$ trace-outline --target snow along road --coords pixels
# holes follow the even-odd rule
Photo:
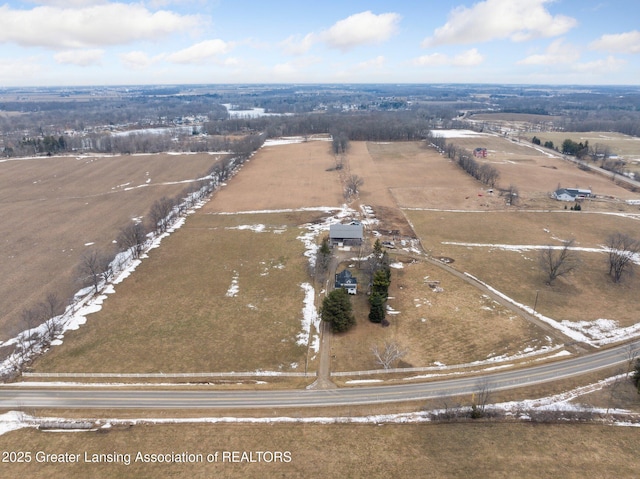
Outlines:
[[[181,409],[290,408],[356,405],[412,401],[472,394],[485,387],[492,391],[499,391],[559,380],[628,362],[634,353],[640,353],[640,340],[628,345],[623,345],[579,357],[525,369],[481,376],[424,383],[399,384],[386,386],[360,387],[323,390],[245,390],[230,391],[200,390],[196,391],[174,390],[92,389],[88,387],[77,389],[57,385],[53,387],[13,388],[8,384],[0,388],[0,409],[43,408],[78,409]]]

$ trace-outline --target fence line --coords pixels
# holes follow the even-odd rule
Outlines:
[[[316,372],[287,372],[265,371],[255,371],[251,372],[212,372],[190,373],[99,373],[67,372],[51,372],[47,373],[43,372],[24,372],[23,376],[29,378],[207,378],[230,377],[298,377],[315,376]]]

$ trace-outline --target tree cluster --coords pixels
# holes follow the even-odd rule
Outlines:
[[[588,139],[584,144],[581,142],[578,143],[570,139],[565,139],[562,144],[561,152],[564,154],[575,156],[580,159],[588,155],[589,151]]]

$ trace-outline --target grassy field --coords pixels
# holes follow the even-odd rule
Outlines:
[[[500,171],[499,186],[506,187],[512,184],[518,187],[521,197],[521,206],[552,208],[557,207],[557,202],[549,199],[549,195],[559,187],[573,187],[590,188],[596,196],[610,196],[624,200],[638,197],[639,196],[617,185],[609,179],[591,172],[580,170],[570,163],[562,160],[559,155],[553,157],[534,148],[529,139],[524,138],[520,141],[514,141],[507,138],[490,135],[485,135],[468,138],[450,138],[449,142],[471,151],[477,147],[487,148],[488,156],[484,159],[476,159],[480,163],[489,163]],[[492,206],[491,196],[483,202]],[[635,144],[640,154],[640,143],[636,141]]]
[[[303,245],[297,238],[302,224],[319,220],[326,213],[298,212],[259,213],[303,206],[340,205],[342,188],[339,172],[329,171],[335,161],[326,143],[318,141],[263,149],[203,208],[188,218],[185,226],[166,240],[118,290],[80,331],[67,334],[64,346],[57,347],[36,363],[35,371],[152,372],[249,371],[257,369],[301,371],[308,365],[306,348],[294,344],[300,328],[303,292],[299,284],[310,281]],[[634,278],[618,286],[607,280],[603,254],[584,253],[581,271],[548,287],[536,264],[537,253],[505,251],[489,247],[453,245],[446,242],[529,245],[560,244],[560,239],[574,237],[578,246],[598,248],[612,230],[637,235],[637,221],[619,216],[592,214],[599,204],[589,203],[583,212],[508,212],[501,197],[478,196],[479,185],[439,154],[419,143],[352,143],[344,174],[359,174],[364,180],[357,203],[371,205],[381,223],[370,228],[400,229],[403,234],[419,236],[422,247],[432,256],[453,258],[453,268],[470,273],[518,301],[532,306],[538,291],[538,311],[557,320],[617,319],[622,327],[635,324],[638,300],[632,293],[638,280]],[[393,269],[388,318],[392,325],[384,329],[367,321],[368,303],[365,293],[353,298],[358,325],[349,333],[334,337],[332,345],[332,370],[339,371],[378,368],[370,351],[373,344],[394,340],[408,351],[400,365],[418,367],[467,363],[549,345],[547,334],[465,282],[423,260],[399,254],[403,267]],[[504,147],[518,148],[543,162],[562,165],[554,173],[588,174],[524,146],[493,137],[496,152]],[[432,209],[469,209],[475,212],[422,211],[410,209],[417,206]],[[230,298],[225,295],[233,282],[238,281],[239,295]],[[264,224],[264,232],[228,228],[249,227]],[[439,280],[440,293],[427,285]],[[201,347],[193,348],[194,337]],[[547,203],[559,209],[559,202]]]
[[[545,285],[545,278],[538,265],[538,251],[506,251],[497,247],[467,246],[466,243],[520,245],[559,245],[562,239],[575,238],[577,247],[600,248],[611,232],[622,232],[636,237],[638,233],[637,220],[614,215],[574,213],[570,211],[518,213],[514,212],[460,213],[448,212],[406,211],[418,234],[423,240],[422,244],[432,255],[449,257],[455,260],[454,268],[470,273],[521,303],[533,306],[537,290],[541,293],[537,311],[555,319],[575,321],[605,318],[618,320],[621,326],[628,326],[638,321],[637,312],[640,304],[633,292],[638,287],[638,277],[631,277],[621,284],[613,284],[606,274],[608,270],[605,253],[579,252],[583,265],[569,277],[560,279],[552,286]]]
[[[4,451],[30,451],[33,458],[38,451],[53,454],[81,454],[79,464],[47,463],[14,464],[0,463],[2,477],[60,478],[64,477],[121,478],[189,477],[198,478],[222,477],[231,478],[306,478],[323,477],[377,478],[388,477],[477,478],[517,477],[521,479],[547,477],[579,478],[588,477],[607,478],[611,477],[630,478],[637,476],[636,459],[639,441],[637,429],[606,426],[484,423],[457,424],[350,425],[279,424],[259,425],[139,425],[128,428],[115,428],[105,433],[52,433],[29,430],[16,431],[0,436],[0,449]],[[188,452],[202,455],[203,462],[189,464],[133,463],[137,453],[152,454]],[[222,451],[252,452],[255,459],[258,451],[287,452],[290,462],[222,462]],[[94,453],[131,454],[132,465],[84,463],[85,451],[90,458]],[[207,463],[207,454],[219,453],[218,462]]]
[[[194,179],[205,173],[219,159],[221,155],[176,155],[162,154],[106,157],[58,157],[30,159],[4,160],[0,162],[0,215],[3,219],[0,230],[3,240],[3,253],[0,265],[0,340],[7,339],[25,327],[20,322],[21,311],[43,300],[49,292],[56,292],[64,301],[81,287],[74,281],[74,269],[83,253],[92,247],[111,251],[119,229],[131,221],[147,214],[153,202],[163,196],[176,196]]]
[[[300,284],[309,281],[303,243],[297,238],[303,231],[297,226],[315,219],[319,213],[284,213],[253,215],[220,215],[201,213],[189,217],[183,228],[164,240],[161,248],[152,251],[135,273],[117,288],[117,294],[105,301],[102,311],[93,314],[84,328],[67,334],[63,345],[54,348],[34,365],[37,371],[146,372],[254,371],[258,369],[290,371],[304,371],[308,348],[296,344],[296,338],[301,329],[304,292]],[[258,224],[265,228],[262,233],[253,230]],[[238,292],[231,291],[235,283]]]
[[[614,132],[541,132],[539,133],[523,135],[522,138],[530,141],[533,136],[537,136],[543,144],[547,141],[553,141],[554,145],[560,148],[564,139],[570,139],[578,143],[584,143],[588,141],[589,145],[594,146],[597,144],[609,146],[611,154],[620,156],[628,160],[640,160],[640,139],[635,137]]]
[[[334,356],[331,369],[339,371],[382,369],[375,361],[370,348],[375,344],[381,347],[386,340],[395,342],[408,353],[398,365],[402,367],[424,367],[439,364],[463,364],[509,353],[513,354],[528,348],[538,348],[549,344],[543,332],[462,280],[424,261],[406,262],[401,269],[393,268],[388,304],[392,310],[386,314],[391,326],[384,328],[368,321],[369,304],[365,295],[359,295],[352,301],[358,325],[346,334],[334,336],[332,342]],[[428,285],[437,283],[437,290]]]

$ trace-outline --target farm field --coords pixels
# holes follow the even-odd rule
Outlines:
[[[607,280],[602,253],[585,253],[583,270],[548,287],[536,266],[536,253],[498,249],[494,244],[527,245],[560,244],[560,239],[575,237],[580,247],[599,248],[610,231],[638,232],[637,219],[594,213],[598,202],[579,214],[560,209],[565,204],[544,199],[556,211],[536,212],[509,210],[497,194],[479,196],[480,186],[441,155],[419,143],[352,143],[344,171],[331,170],[336,162],[326,142],[312,141],[262,148],[229,184],[214,194],[212,200],[194,214],[124,282],[80,331],[68,333],[62,346],[58,346],[34,364],[36,372],[157,372],[252,371],[258,369],[298,372],[315,369],[315,351],[295,342],[301,327],[305,282],[314,285],[316,295],[324,288],[309,276],[305,245],[300,239],[306,224],[318,224],[334,213],[303,208],[338,207],[343,202],[341,175],[356,174],[365,179],[357,201],[351,204],[351,216],[358,217],[361,203],[371,206],[375,217],[367,229],[397,230],[409,242],[415,235],[430,256],[451,258],[456,271],[468,272],[520,303],[531,306],[538,291],[538,311],[559,321],[594,321],[601,318],[617,321],[620,328],[638,323],[633,292],[637,279],[616,287]],[[388,317],[392,326],[383,329],[369,322],[366,294],[353,298],[358,325],[350,332],[332,338],[332,371],[377,369],[371,350],[372,344],[396,340],[408,353],[399,365],[406,367],[462,364],[561,346],[562,340],[551,340],[546,332],[459,278],[425,261],[417,251],[403,248],[390,252],[394,262]],[[563,173],[592,176],[530,148],[490,136],[495,148],[517,148],[548,165],[557,166],[558,181],[564,181]],[[437,280],[440,293],[428,286]],[[624,189],[611,185],[616,193],[625,194]],[[327,229],[313,237],[316,244]],[[349,258],[341,267],[358,262]],[[486,244],[490,246],[471,246],[466,243]],[[202,348],[193,348],[195,338]],[[534,193],[535,180],[528,183]],[[316,296],[316,308],[323,297]]]
[[[135,218],[140,218],[147,214],[153,202],[163,196],[174,197],[208,171],[214,163],[225,156],[208,154],[186,155],[161,154],[99,157],[42,157],[30,159],[4,160],[0,162],[0,215],[3,219],[0,229],[3,240],[3,254],[0,266],[0,340],[5,340],[25,328],[20,319],[22,311],[44,300],[47,294],[54,292],[63,300],[74,294],[80,287],[74,280],[74,270],[82,254],[93,247],[110,252],[119,230]]]
[[[588,477],[636,477],[637,428],[570,424],[528,424],[486,423],[374,425],[334,424],[275,424],[136,425],[131,427],[114,427],[108,432],[61,433],[37,431],[32,429],[15,431],[0,436],[0,448],[4,450],[80,454],[81,463],[0,464],[3,476],[40,478],[61,477],[126,478],[175,476],[199,478],[328,477],[380,477],[392,470],[399,477],[463,478],[510,477],[526,478],[555,477],[577,478]],[[291,460],[287,462],[222,462],[222,451],[252,452],[255,459],[258,451],[287,451]],[[134,463],[137,452],[144,454],[190,453],[203,455],[203,463]],[[131,454],[131,464],[84,463],[85,454]],[[206,463],[206,454],[219,452],[219,462]]]
[[[575,165],[561,160],[562,156],[558,153],[552,154],[532,144],[527,140],[515,141],[500,136],[485,134],[476,134],[470,137],[452,137],[449,142],[471,151],[478,147],[487,148],[488,157],[476,159],[481,164],[486,162],[497,168],[500,172],[499,184],[504,187],[514,185],[518,187],[521,196],[520,207],[557,208],[557,202],[548,196],[559,187],[570,187],[591,188],[595,195],[601,197],[611,197],[623,200],[638,198],[638,194],[627,190],[617,185],[606,177],[578,169]],[[484,203],[493,207],[495,203],[490,197]],[[635,141],[637,151],[640,155],[640,142]],[[615,207],[624,207],[624,204],[616,204]],[[487,193],[481,192],[486,197]]]
[[[132,276],[116,288],[116,294],[106,300],[101,311],[92,315],[85,326],[67,334],[63,345],[55,347],[35,364],[35,371],[104,372],[161,372],[165,373],[247,371],[261,370],[305,372],[307,358],[307,340],[300,346],[297,339],[302,330],[304,291],[301,285],[309,281],[304,243],[297,238],[306,231],[297,226],[317,219],[317,212],[240,215],[219,215],[200,212],[189,217],[183,227],[164,240],[160,248],[152,251]]]
[[[541,132],[534,134],[523,135],[523,139],[530,141],[533,136],[537,136],[541,141],[543,145],[545,141],[552,141],[557,147],[561,147],[562,143],[565,139],[570,139],[578,143],[584,143],[588,141],[589,145],[595,146],[597,144],[605,145],[610,148],[611,154],[619,156],[629,161],[636,161],[640,160],[640,140],[639,138],[614,132]]]
[[[559,278],[552,286],[548,286],[538,264],[538,252],[526,246],[560,245],[562,240],[576,238],[576,247],[600,250],[610,232],[621,232],[636,237],[639,230],[638,219],[616,215],[567,211],[545,212],[439,212],[414,210],[406,212],[422,241],[423,246],[432,256],[453,258],[456,269],[468,272],[519,302],[532,307],[538,290],[540,297],[536,310],[557,320],[592,321],[603,318],[617,320],[622,327],[631,326],[640,320],[637,314],[640,304],[633,292],[638,286],[638,278],[632,276],[620,285],[613,284],[606,274],[608,270],[605,252],[589,251],[578,252],[583,263],[577,271],[565,278]]]

